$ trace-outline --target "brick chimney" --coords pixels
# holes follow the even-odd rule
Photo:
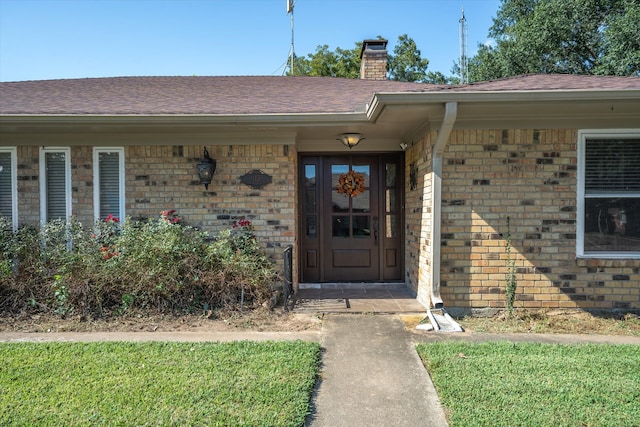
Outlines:
[[[387,54],[386,48],[388,41],[383,39],[376,39],[372,40],[364,40],[360,56],[361,60],[360,73],[360,79],[377,80],[386,80]]]

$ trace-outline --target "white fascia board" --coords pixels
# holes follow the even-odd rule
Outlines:
[[[442,104],[448,102],[469,103],[532,102],[589,101],[640,100],[640,89],[610,90],[598,89],[590,90],[534,91],[482,91],[448,92],[446,90],[434,92],[388,93],[376,93],[368,106],[366,113],[369,120],[375,121],[386,105]]]
[[[342,123],[367,122],[366,113],[303,113],[301,114],[262,114],[248,115],[184,114],[140,115],[80,115],[58,114],[8,114],[0,115],[0,124],[9,123],[76,124],[122,124],[126,125],[143,124],[161,124],[174,125],[178,124],[195,125],[228,125],[241,124],[248,125],[252,124],[261,125],[267,124],[278,125],[294,125],[309,124],[313,125],[325,123]]]

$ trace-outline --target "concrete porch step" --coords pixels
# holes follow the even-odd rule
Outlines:
[[[401,283],[324,283],[320,284],[301,284],[294,297],[296,302],[293,311],[303,313],[352,313],[393,314],[422,313],[426,314],[426,308],[416,300],[413,292]]]

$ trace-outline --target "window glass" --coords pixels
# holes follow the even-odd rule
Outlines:
[[[585,131],[580,134],[581,153],[580,158],[580,186],[579,193],[582,200],[578,200],[578,255],[602,257],[640,257],[640,137],[631,131],[624,135],[607,134],[599,131]]]
[[[316,236],[317,234],[317,217],[314,215],[308,215],[306,218],[306,232],[307,236]]]
[[[115,152],[99,152],[99,178],[100,218],[104,219],[109,215],[120,217],[120,178],[119,153]]]
[[[371,194],[370,190],[366,190],[351,198],[352,206],[352,213],[365,213],[370,212],[370,198]]]
[[[332,221],[332,237],[349,237],[349,229],[350,223],[349,225],[350,217],[348,216],[333,216]]]
[[[354,165],[352,168],[354,172],[358,173],[362,175],[364,179],[364,186],[368,188],[370,185],[370,165]]]
[[[45,155],[45,166],[46,174],[45,178],[46,182],[45,187],[46,191],[45,195],[46,199],[46,215],[45,220],[50,221],[54,219],[65,219],[67,215],[66,160],[66,152],[47,152]]]
[[[371,237],[371,233],[370,216],[352,216],[352,236],[355,238]]]
[[[124,218],[125,213],[124,204],[125,199],[124,190],[124,149],[116,147],[102,148],[95,147],[93,156],[94,162],[94,209],[96,218],[104,219],[111,215],[117,218]]]
[[[13,207],[15,194],[13,181],[12,153],[8,151],[0,151],[0,214],[11,221],[13,221],[14,217]]]
[[[388,163],[390,164],[386,164],[386,178],[385,176],[386,183],[386,187],[394,187],[396,186],[397,178],[397,165],[394,163]]]
[[[305,187],[308,188],[315,188],[316,186],[316,166],[314,165],[305,165]]]
[[[399,236],[398,235],[398,216],[396,215],[386,215],[385,234],[387,238],[391,238]]]

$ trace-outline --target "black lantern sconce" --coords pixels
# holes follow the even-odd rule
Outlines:
[[[208,190],[208,186],[211,182],[213,174],[215,173],[216,167],[216,160],[210,158],[206,147],[204,147],[203,159],[197,164],[196,169],[200,180],[200,184],[202,184],[205,186],[205,190]]]

